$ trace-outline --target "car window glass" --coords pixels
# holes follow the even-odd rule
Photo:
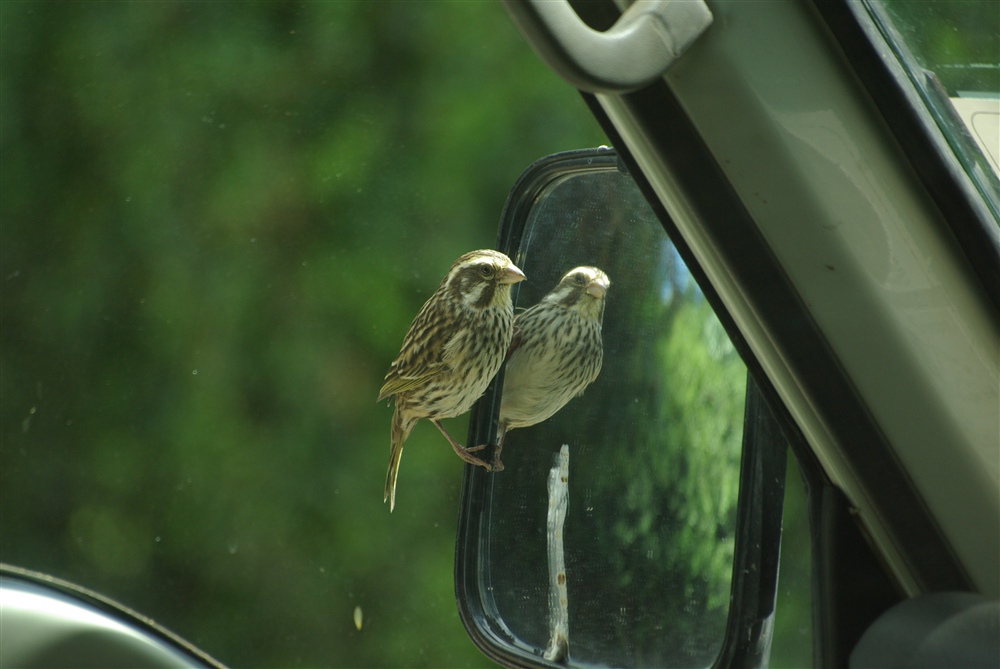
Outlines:
[[[1000,4],[992,0],[968,0],[961,2],[934,0],[919,2],[908,0],[870,0],[868,7],[957,154],[974,181],[996,208],[1000,197],[1000,41]]]
[[[812,636],[812,622],[811,539],[808,508],[804,480],[796,459],[789,448],[786,472],[778,587],[775,609],[775,618],[771,649],[770,667],[796,669],[812,666],[813,653]]]

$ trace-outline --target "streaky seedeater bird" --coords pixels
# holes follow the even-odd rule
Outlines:
[[[608,275],[597,267],[581,266],[566,273],[558,284],[535,305],[518,315],[514,320],[515,342],[507,358],[499,417],[499,428],[492,471],[502,471],[500,457],[506,432],[512,429],[530,426],[548,419],[575,397],[581,394],[599,375],[603,359],[602,325],[605,306],[605,296],[610,284]]]
[[[399,353],[391,365],[378,396],[378,401],[394,396],[395,406],[392,418],[390,459],[385,483],[384,500],[390,500],[390,511],[394,509],[396,481],[404,442],[418,421],[426,418],[441,431],[460,458],[469,463],[491,469],[491,465],[471,454],[484,447],[466,448],[458,444],[440,424],[440,419],[458,416],[469,410],[497,373],[511,344],[513,315],[511,285],[526,279],[524,274],[505,254],[492,250],[477,250],[465,254],[456,260],[436,290],[420,309],[405,336]]]

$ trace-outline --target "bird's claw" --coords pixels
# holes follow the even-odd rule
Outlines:
[[[480,464],[489,472],[499,472],[504,470],[504,466],[499,457],[499,454],[496,454],[492,463],[487,463],[476,458],[467,461],[473,464]],[[486,448],[489,445],[476,445],[478,446],[463,447],[463,449],[467,454],[480,451]]]
[[[483,467],[488,471],[492,471],[491,465],[485,461],[470,454],[471,449],[461,447],[455,451],[462,460],[470,464]]]

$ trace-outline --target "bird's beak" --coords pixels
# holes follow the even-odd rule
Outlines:
[[[499,280],[501,284],[513,284],[525,280],[526,276],[519,268],[512,264],[509,264],[500,276]]]
[[[588,285],[586,289],[587,294],[597,299],[603,298],[608,288],[608,283],[601,279],[593,279]]]

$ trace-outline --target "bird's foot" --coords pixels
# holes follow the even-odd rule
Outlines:
[[[488,472],[493,471],[492,466],[483,460],[474,456],[471,453],[484,449],[486,445],[473,446],[468,448],[458,444],[440,424],[437,420],[432,419],[431,422],[438,428],[448,441],[457,455],[464,461],[474,465],[484,467]]]
[[[499,472],[504,470],[504,466],[501,460],[501,455],[507,431],[505,424],[502,424],[500,434],[494,449],[493,468],[493,472]]]
[[[504,470],[504,466],[500,459],[500,453],[497,449],[492,463],[483,465],[489,472],[499,472]],[[461,448],[467,454],[480,451],[488,447],[488,443],[483,445],[480,445]],[[483,461],[475,457],[473,464],[478,464]],[[472,460],[468,460],[467,461],[472,462]]]
[[[485,461],[470,454],[469,449],[459,448],[460,449],[455,449],[460,458],[464,461],[471,464],[484,467],[488,472],[493,470],[491,465]]]

